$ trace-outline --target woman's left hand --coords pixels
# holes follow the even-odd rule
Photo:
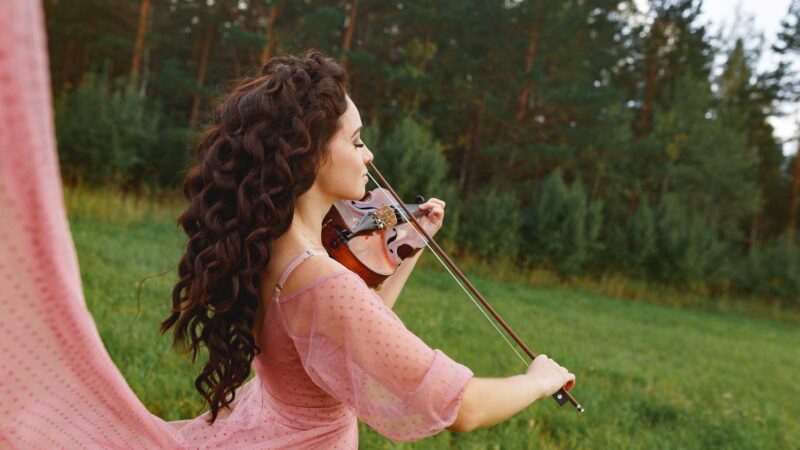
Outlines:
[[[444,216],[445,202],[436,198],[431,198],[419,206],[427,215],[417,219],[423,229],[427,232],[429,236],[433,237],[443,224]]]

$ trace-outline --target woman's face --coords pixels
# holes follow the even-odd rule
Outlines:
[[[346,112],[339,119],[339,128],[329,144],[329,157],[321,166],[315,181],[321,191],[337,200],[345,199],[350,200],[360,200],[366,194],[367,174],[366,164],[373,160],[373,155],[360,138],[360,133],[362,125],[359,112],[348,95]]]

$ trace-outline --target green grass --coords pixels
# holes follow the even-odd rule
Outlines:
[[[800,328],[792,321],[753,317],[738,312],[689,309],[618,299],[575,288],[540,287],[474,278],[476,286],[535,352],[544,352],[577,373],[578,381],[573,393],[587,410],[582,416],[568,406],[559,408],[550,398],[538,402],[501,425],[467,434],[445,432],[415,443],[395,444],[361,424],[361,448],[457,449],[644,448],[649,449],[800,448],[800,382]],[[184,238],[171,221],[178,216],[174,206],[141,211],[148,206],[115,197],[67,191],[71,226],[79,257],[87,302],[109,353],[137,395],[152,412],[168,420],[194,417],[202,412],[200,398],[192,386],[199,367],[191,365],[188,357],[170,349],[170,337],[158,334],[159,322],[167,316],[175,271],[145,281],[137,309],[136,291],[139,280],[175,267]],[[422,267],[414,272],[395,308],[408,327],[431,345],[471,368],[477,376],[496,377],[524,373],[525,366],[447,274]],[[116,202],[123,203],[114,213],[103,212]]]

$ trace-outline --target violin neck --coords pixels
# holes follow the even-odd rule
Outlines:
[[[422,210],[420,209],[419,204],[406,204],[406,207],[416,219],[424,216],[427,214]],[[394,211],[397,218],[398,223],[405,223],[409,221],[405,217],[397,208],[393,206],[392,208]]]

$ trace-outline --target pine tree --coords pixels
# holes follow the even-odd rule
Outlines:
[[[542,183],[541,190],[534,204],[522,209],[521,242],[529,244],[523,248],[525,256],[528,261],[546,264],[565,274],[579,274],[584,270],[585,266],[600,249],[601,245],[598,240],[602,218],[602,202],[587,202],[582,182],[576,181],[571,187],[565,184],[560,170],[557,170]]]
[[[781,30],[778,34],[779,41],[772,49],[782,56],[797,56],[800,52],[800,0],[792,0],[787,14],[781,25]],[[800,150],[800,129],[798,129],[796,139],[798,152],[794,157],[791,174],[791,181],[788,202],[788,216],[785,228],[788,242],[792,245],[796,244],[795,235],[797,226],[798,204],[800,196]],[[783,98],[791,102],[800,101],[800,71],[792,67],[790,61],[782,61],[781,66],[777,69],[786,75],[787,80],[783,84],[781,93]]]

